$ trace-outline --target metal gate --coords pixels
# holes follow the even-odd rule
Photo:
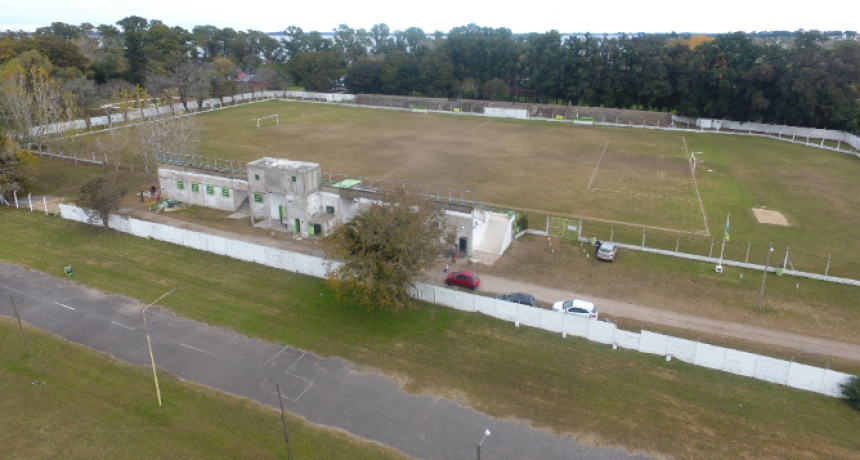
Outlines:
[[[549,217],[548,220],[548,236],[568,239],[576,241],[579,235],[581,224],[581,220],[577,220],[561,218]]]

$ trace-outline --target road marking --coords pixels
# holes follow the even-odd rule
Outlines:
[[[122,327],[131,330],[135,330],[134,328],[130,327],[114,321],[111,321],[111,323]]]
[[[283,372],[287,373],[292,369],[293,369],[298,362],[304,357],[307,352],[303,352],[301,356],[290,366]]]
[[[288,348],[290,348],[289,346],[285,346],[284,348],[280,350],[273,356],[266,361],[266,362],[262,365],[265,366],[274,359],[278,356],[284,351]]]
[[[595,177],[598,170],[600,164],[607,148],[608,148],[609,141],[607,141],[596,165],[592,176],[588,184],[587,189],[590,189],[593,181]]]
[[[25,292],[9,287],[6,287],[6,289],[16,292],[20,294],[25,295]]]
[[[190,349],[204,353],[211,354],[210,352],[204,350],[188,345],[181,343],[179,343],[179,345]]]
[[[56,302],[52,302],[55,304],[62,307],[67,308],[65,309],[75,310],[75,308]]]

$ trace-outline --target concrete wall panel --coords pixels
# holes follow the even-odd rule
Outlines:
[[[852,376],[848,374],[843,373],[827,369],[824,374],[820,391],[823,394],[834,397],[843,397],[842,390],[840,385],[847,383]]]
[[[742,376],[753,377],[755,373],[756,366],[759,356],[757,355],[741,351],[731,349],[727,349],[725,359],[723,370],[727,372]]]
[[[788,361],[763,356],[759,356],[757,362],[754,376],[758,379],[780,384],[786,384],[791,363]]]
[[[475,296],[476,295],[461,291],[455,291],[455,295],[454,308],[464,311],[471,312],[475,311]]]
[[[521,325],[529,326],[539,328],[541,323],[541,309],[524,305],[518,305],[518,320]]]
[[[153,236],[153,227],[151,222],[143,221],[136,219],[130,219],[129,225],[130,233],[134,235],[139,237],[148,238]]]
[[[648,353],[664,356],[667,354],[668,342],[668,336],[643,330],[642,329],[640,339],[640,345],[639,352]]]
[[[727,350],[724,348],[702,343],[698,343],[694,360],[694,364],[705,367],[718,370],[723,370],[725,363]]]
[[[440,287],[436,286],[435,289],[435,295],[436,303],[442,305],[450,307],[455,307],[455,300],[454,291],[450,289]]]
[[[567,315],[564,321],[564,332],[569,335],[581,337],[588,337],[589,328],[593,321],[583,318]]]
[[[475,300],[475,305],[476,311],[492,317],[496,317],[496,299],[488,297],[481,296],[477,296]]]
[[[614,335],[615,335],[616,325],[611,323],[589,320],[584,320],[590,322],[587,338],[591,341],[606,344],[613,344],[615,340]]]
[[[541,309],[540,328],[549,331],[559,333],[563,332],[565,316],[564,313]]]
[[[227,255],[227,239],[219,236],[211,235],[206,235],[206,243],[207,251],[215,254],[222,255]]]
[[[518,304],[514,304],[506,301],[495,299],[495,317],[506,321],[513,322],[517,321],[517,310]]]
[[[813,392],[817,392],[821,391],[825,369],[810,366],[792,362],[790,366],[786,385],[791,387]]]
[[[207,250],[203,236],[205,236],[199,232],[189,231],[186,235],[186,246],[198,250],[205,251]]]
[[[688,363],[693,363],[695,359],[697,344],[697,342],[669,336],[667,343],[667,354],[671,355],[671,356]]]
[[[637,350],[638,352],[640,345],[640,333],[636,333],[628,331],[621,330],[616,328],[615,333],[615,342],[619,347],[627,349]]]
[[[231,239],[226,239],[226,244],[227,256],[236,259],[250,262],[254,262],[253,255],[247,242]]]

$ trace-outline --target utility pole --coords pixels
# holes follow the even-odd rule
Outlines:
[[[14,300],[10,295],[10,300],[12,304],[19,326],[20,330],[26,346],[29,352],[31,359],[33,356],[32,351],[27,340],[25,335],[20,317],[14,302]]]
[[[763,276],[763,281],[761,289],[759,307],[759,309],[761,309],[766,278],[768,267],[770,254],[773,252],[773,248],[771,244],[767,255],[766,263]]]

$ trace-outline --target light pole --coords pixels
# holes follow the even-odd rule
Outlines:
[[[482,444],[487,436],[489,436],[491,433],[489,429],[486,429],[481,440],[477,446],[477,460],[481,460],[481,448]]]
[[[157,299],[143,309],[142,314],[144,321],[145,329],[149,350],[153,372],[159,406],[160,408],[162,405],[160,391],[158,384],[155,364],[152,350],[151,345],[151,341],[148,332],[148,328],[146,320],[145,313],[146,309],[152,306],[160,300],[178,289],[174,288]]]
[[[763,299],[763,295],[768,267],[770,254],[772,253],[774,249],[773,249],[772,245],[771,245],[767,254],[766,264],[764,270],[763,279],[760,296],[759,309],[761,309]]]

